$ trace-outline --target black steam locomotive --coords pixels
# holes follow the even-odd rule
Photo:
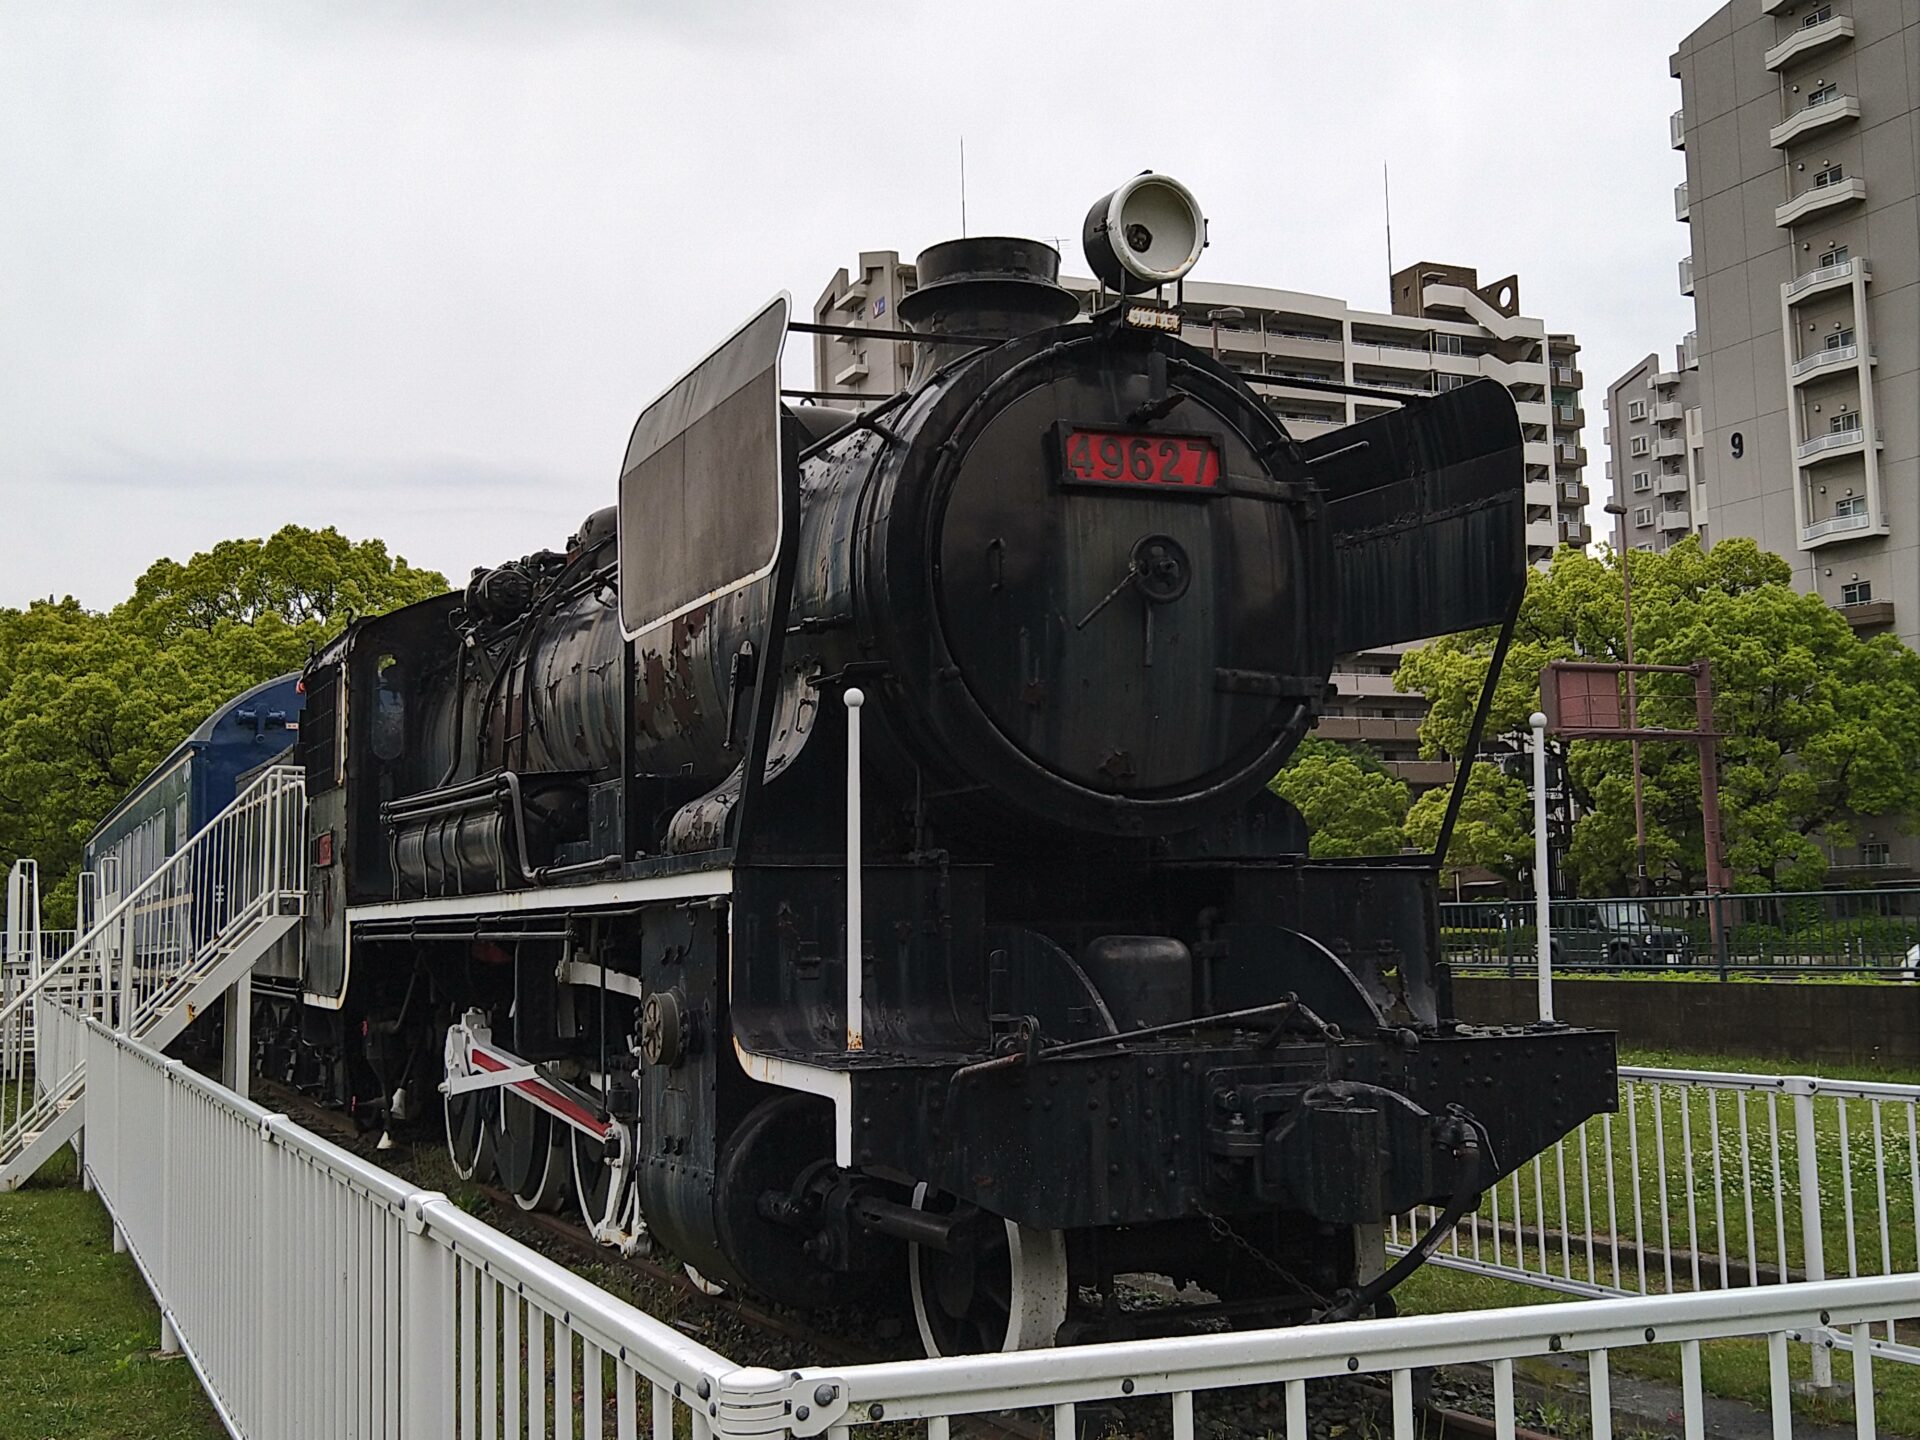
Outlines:
[[[1565,1029],[1483,1032],[1453,1022],[1436,940],[1434,856],[1313,863],[1301,818],[1266,785],[1318,716],[1336,654],[1512,618],[1524,580],[1521,437],[1510,395],[1483,381],[1300,443],[1240,376],[1181,341],[1167,293],[1198,257],[1204,225],[1182,186],[1144,174],[1093,207],[1086,247],[1106,290],[1091,315],[1057,281],[1058,253],[1032,240],[963,239],[926,250],[894,340],[918,357],[906,390],[862,412],[782,401],[779,359],[789,307],[773,302],[640,414],[612,506],[590,516],[565,547],[476,572],[466,590],[356,624],[309,666],[299,752],[308,780],[313,867],[303,973],[256,1021],[261,1060],[388,1126],[443,1114],[456,1166],[494,1176],[529,1208],[571,1202],[606,1243],[665,1246],[701,1281],[818,1307],[905,1285],[929,1351],[1011,1348],[1181,1324],[1299,1320],[1377,1309],[1420,1251],[1388,1266],[1381,1222],[1420,1203],[1440,1206],[1443,1227],[1497,1178],[1614,1100],[1612,1037]]]

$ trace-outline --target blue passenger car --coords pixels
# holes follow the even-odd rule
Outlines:
[[[85,844],[84,869],[98,873],[106,856],[119,857],[113,890],[124,895],[153,872],[181,845],[234,799],[241,776],[288,750],[296,736],[303,703],[297,672],[265,681],[222,705],[195,729],[103,819]]]

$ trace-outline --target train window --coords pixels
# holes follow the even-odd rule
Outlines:
[[[762,578],[772,570],[781,537],[784,481],[780,422],[779,365],[790,301],[782,294],[644,411],[635,425],[620,479],[618,519],[621,619],[629,638]]]
[[[310,670],[304,679],[305,707],[301,735],[306,764],[306,786],[309,796],[332,790],[341,783],[340,764],[341,717],[338,712],[340,665],[328,664]]]
[[[388,761],[398,759],[405,749],[405,702],[402,673],[398,658],[390,654],[382,654],[376,666],[377,684],[374,701],[370,740],[372,750],[377,760]]]

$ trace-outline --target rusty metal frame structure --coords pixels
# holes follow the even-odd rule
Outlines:
[[[1686,665],[1630,664],[1615,662],[1550,662],[1541,674],[1542,709],[1548,719],[1548,733],[1565,740],[1588,739],[1694,743],[1700,754],[1704,852],[1709,894],[1722,894],[1729,888],[1723,850],[1723,830],[1717,771],[1717,742],[1721,734],[1712,728],[1713,687],[1710,661],[1702,660]],[[1697,725],[1692,729],[1670,729],[1623,722],[1619,680],[1642,674],[1683,674],[1693,677]],[[1717,953],[1719,947],[1719,906],[1710,906]],[[1610,688],[1596,686],[1587,678],[1606,676],[1614,682]]]

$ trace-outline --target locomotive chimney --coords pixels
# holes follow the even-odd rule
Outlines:
[[[918,288],[898,302],[899,317],[914,331],[931,334],[951,334],[1004,340],[1063,323],[1079,313],[1079,300],[1058,284],[1060,254],[1042,242],[1022,238],[983,237],[949,240],[922,251],[916,261]],[[956,355],[955,347],[917,345],[911,383],[915,385]]]

